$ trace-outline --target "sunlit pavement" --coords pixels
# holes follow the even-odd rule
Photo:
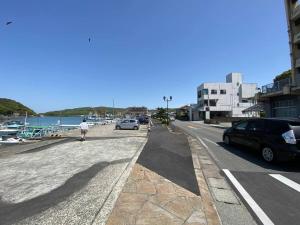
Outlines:
[[[138,131],[115,131],[113,125],[101,126],[90,130],[87,141],[81,142],[77,140],[74,136],[67,142],[36,150],[30,150],[7,156],[0,158],[0,218],[1,224],[91,224],[96,220],[99,213],[109,195],[125,170],[137,152],[141,150],[146,141],[147,130],[144,126]]]

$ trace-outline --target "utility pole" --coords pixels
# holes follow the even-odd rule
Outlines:
[[[115,109],[114,98],[113,101],[113,119],[115,119]]]
[[[169,101],[172,101],[172,97],[171,95],[168,99],[165,95],[163,98],[163,100],[167,102],[167,124],[169,124],[169,118],[168,109],[168,105]]]

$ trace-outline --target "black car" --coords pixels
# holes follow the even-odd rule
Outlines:
[[[149,122],[149,118],[147,117],[139,117],[138,120],[140,124],[148,124]]]
[[[277,161],[275,160],[285,161],[293,159],[297,156],[300,156],[300,119],[279,119],[271,118],[269,119],[251,119],[239,122],[235,124],[230,128],[226,130],[223,135],[223,140],[225,144],[229,144],[233,143],[241,145],[260,151],[261,154],[264,160],[270,162]]]

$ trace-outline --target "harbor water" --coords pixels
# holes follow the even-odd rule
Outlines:
[[[27,124],[28,122],[30,126],[48,126],[61,124],[66,125],[79,125],[82,121],[83,117],[78,116],[70,117],[58,117],[50,116],[47,116],[43,117],[28,117],[27,120]],[[24,122],[25,122],[25,117],[20,120]]]

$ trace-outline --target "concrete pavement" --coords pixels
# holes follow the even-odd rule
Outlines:
[[[112,124],[109,126],[103,126],[91,129],[86,142],[79,142],[73,136],[67,142],[59,143],[48,147],[28,149],[22,152],[18,151],[14,154],[6,154],[0,158],[0,218],[1,224],[91,224],[97,222],[97,218],[103,218],[110,213],[109,206],[104,205],[109,199],[111,207],[114,203],[110,195],[118,195],[113,191],[120,191],[123,184],[118,183],[124,175],[129,176],[127,171],[131,169],[129,165],[133,166],[136,159],[143,147],[146,141],[147,130],[144,126],[138,131],[115,131]],[[105,215],[98,216],[104,207],[106,210]],[[115,190],[116,185],[119,190]],[[123,179],[123,183],[127,179]]]

